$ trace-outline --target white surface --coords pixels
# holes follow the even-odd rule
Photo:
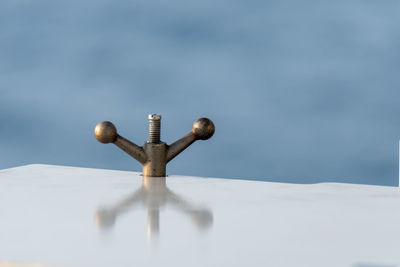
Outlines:
[[[167,177],[167,189],[160,188],[144,197],[141,187],[142,179],[138,173],[42,165],[30,165],[0,171],[0,262],[33,263],[54,266],[88,267],[117,266],[356,266],[395,266],[400,263],[400,195],[398,187],[370,186],[332,183],[305,185],[175,176]],[[157,236],[156,217],[152,218],[152,236],[148,230],[148,209],[154,210],[161,204],[159,231]],[[116,216],[115,222],[108,221],[108,229],[104,218]]]

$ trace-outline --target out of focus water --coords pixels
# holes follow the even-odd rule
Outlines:
[[[147,139],[147,114],[162,113],[162,139],[169,143],[187,133],[195,119],[204,116],[209,117],[216,123],[216,134],[211,140],[194,144],[169,164],[167,172],[175,174],[252,179],[302,183],[331,181],[388,185],[397,185],[397,155],[400,132],[400,74],[400,1],[382,1],[262,1],[222,0],[218,1],[90,0],[53,1],[49,0],[1,0],[0,6],[0,169],[32,163],[41,163],[130,170],[140,170],[141,166],[115,147],[98,143],[93,136],[93,128],[99,121],[109,120],[115,123],[121,135],[139,144]]]

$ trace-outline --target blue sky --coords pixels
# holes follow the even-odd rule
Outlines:
[[[169,144],[188,132],[194,120],[200,117],[210,117],[217,127],[213,139],[197,142],[171,162],[168,167],[169,174],[238,178],[301,183],[329,181],[389,185],[397,185],[398,141],[400,134],[399,114],[400,26],[400,3],[396,1],[215,1],[120,1],[94,0],[56,2],[48,0],[29,1],[2,0],[0,8],[0,169],[34,163],[53,164],[141,171],[140,165],[114,146],[100,144],[93,138],[93,128],[99,121],[112,120],[121,135],[140,145],[147,139],[147,114],[162,113],[162,140]]]

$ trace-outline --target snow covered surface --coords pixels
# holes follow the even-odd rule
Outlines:
[[[400,193],[397,187],[328,183],[306,185],[177,176],[167,176],[165,187],[162,179],[142,184],[141,173],[44,165],[30,165],[0,171],[0,263],[27,264],[40,264],[44,266],[86,267],[119,266],[322,266],[391,267],[400,265]]]

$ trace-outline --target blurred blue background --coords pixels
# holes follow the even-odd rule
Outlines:
[[[75,0],[65,1],[41,0],[1,0],[0,6],[0,169],[34,163],[40,163],[141,171],[140,165],[113,145],[102,145],[94,139],[93,130],[98,121],[109,120],[115,123],[120,134],[140,145],[147,139],[147,115],[153,113],[162,114],[162,140],[169,144],[188,132],[194,120],[203,116],[211,118],[217,127],[213,139],[197,142],[171,162],[168,167],[169,174],[238,178],[301,183],[324,182],[328,181],[386,185],[397,185],[398,141],[400,134],[400,74],[400,2],[396,0],[376,1],[314,1],[204,0],[200,1],[108,0]]]

